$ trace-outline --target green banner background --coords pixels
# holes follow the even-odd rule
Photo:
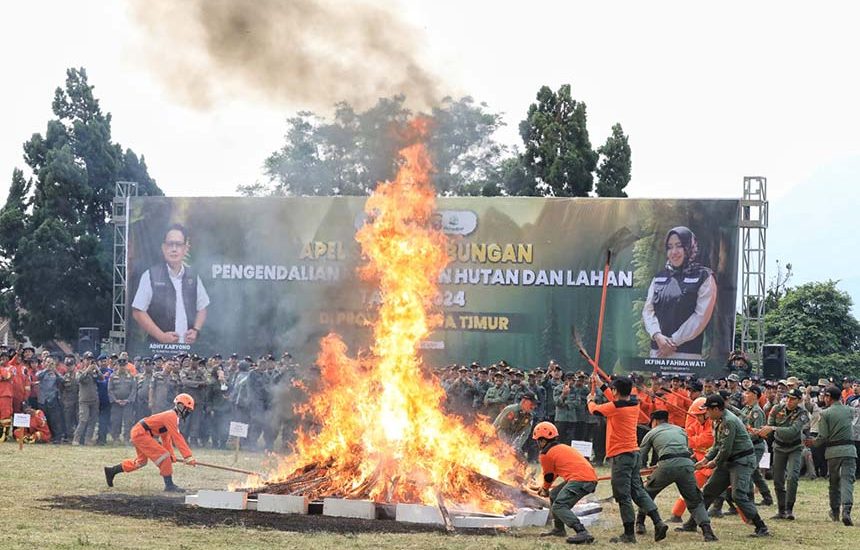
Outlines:
[[[568,369],[586,368],[570,338],[572,327],[577,327],[589,352],[594,350],[601,290],[600,281],[607,248],[613,249],[612,272],[608,294],[601,362],[606,371],[655,370],[703,374],[720,372],[732,345],[738,260],[738,200],[561,199],[547,198],[438,198],[438,222],[450,236],[453,257],[441,285],[440,303],[447,324],[429,337],[423,354],[428,364],[506,361],[519,368],[535,368],[553,357]],[[372,317],[373,288],[355,279],[360,252],[353,236],[363,220],[363,197],[235,198],[186,198],[144,197],[131,199],[128,261],[129,305],[135,296],[141,274],[162,257],[160,245],[168,224],[180,222],[188,228],[191,245],[185,262],[199,274],[211,300],[204,329],[194,346],[153,346],[128,312],[128,347],[136,355],[190,350],[201,355],[279,353],[288,350],[297,358],[308,362],[316,355],[319,338],[331,330],[339,332],[352,347],[368,345],[369,330],[362,324]],[[646,365],[650,341],[642,326],[641,313],[650,281],[666,262],[664,241],[667,230],[680,224],[691,228],[698,240],[700,262],[713,270],[719,288],[716,306],[706,330],[702,362]],[[478,284],[458,284],[457,270],[476,277]],[[526,271],[534,272],[536,281],[525,286]]]

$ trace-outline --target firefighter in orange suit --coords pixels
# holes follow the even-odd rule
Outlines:
[[[193,398],[184,392],[175,397],[173,409],[149,416],[135,424],[131,431],[131,441],[137,452],[137,457],[132,460],[126,460],[117,465],[104,468],[107,485],[112,487],[115,476],[122,472],[131,472],[144,466],[149,459],[157,466],[164,481],[165,492],[186,492],[173,483],[172,476],[173,470],[172,463],[176,461],[174,446],[180,451],[185,463],[193,466],[197,464],[188,445],[179,430],[179,421],[191,414],[195,406]]]
[[[0,442],[5,441],[11,433],[13,414],[13,400],[14,396],[13,385],[13,369],[8,365],[9,355],[5,349],[0,352]]]
[[[40,410],[32,409],[27,401],[22,401],[22,413],[30,415],[30,424],[29,428],[16,428],[13,433],[16,440],[23,440],[24,443],[47,443],[51,441],[52,435],[46,418],[44,412]]]
[[[714,443],[712,421],[706,416],[705,397],[699,397],[691,403],[685,429],[687,433],[689,446],[693,452],[695,462],[701,460]],[[683,521],[681,517],[686,509],[685,501],[679,497],[672,510],[672,522],[678,522]],[[695,471],[694,475],[699,488],[703,487],[705,482],[712,473],[712,469],[701,469]]]

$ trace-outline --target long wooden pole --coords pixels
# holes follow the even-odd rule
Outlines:
[[[223,470],[232,472],[239,473],[256,476],[261,478],[264,477],[262,473],[257,472],[243,469],[219,465],[203,462],[197,461],[196,465],[210,468]]]
[[[606,304],[608,283],[608,277],[610,269],[611,257],[611,250],[607,250],[606,258],[606,262],[604,267],[602,283],[602,291],[599,315],[596,345],[594,357],[594,362],[599,364],[600,358],[601,346]]]

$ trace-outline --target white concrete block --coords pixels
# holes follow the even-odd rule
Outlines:
[[[185,505],[190,506],[196,506],[197,504],[197,495],[186,495],[185,498]]]
[[[395,509],[395,521],[411,523],[424,524],[445,525],[440,509],[436,506],[431,506],[419,504],[408,504],[398,503]]]
[[[323,501],[323,515],[337,517],[345,517],[367,519],[376,519],[376,506],[374,502],[366,500],[355,500],[331,498],[325,498]]]
[[[239,510],[244,510],[246,507],[247,497],[247,493],[242,491],[229,491],[199,490],[197,497],[197,505],[204,508],[209,508]]]
[[[288,495],[282,495],[259,493],[257,497],[257,511],[264,512],[271,512],[285,514],[302,514],[306,515],[308,512],[309,501],[306,496]]]
[[[513,527],[515,516],[488,516],[452,516],[452,523],[455,528],[487,528],[504,527],[508,528]]]
[[[514,516],[513,525],[515,527],[533,527],[531,526],[541,527],[546,525],[549,515],[549,510],[544,508],[543,509],[519,508]]]

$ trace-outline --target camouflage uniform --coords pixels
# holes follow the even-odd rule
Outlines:
[[[108,383],[108,393],[111,405],[111,428],[110,433],[113,441],[119,441],[121,436],[124,443],[129,443],[131,428],[134,422],[135,402],[137,394],[137,381],[126,368],[119,367],[111,376]]]
[[[197,365],[193,365],[180,371],[180,390],[191,395],[195,402],[195,412],[181,421],[181,431],[187,440],[194,440],[198,446],[203,446],[205,432],[203,428],[203,421],[206,416],[209,380],[208,373]]]

